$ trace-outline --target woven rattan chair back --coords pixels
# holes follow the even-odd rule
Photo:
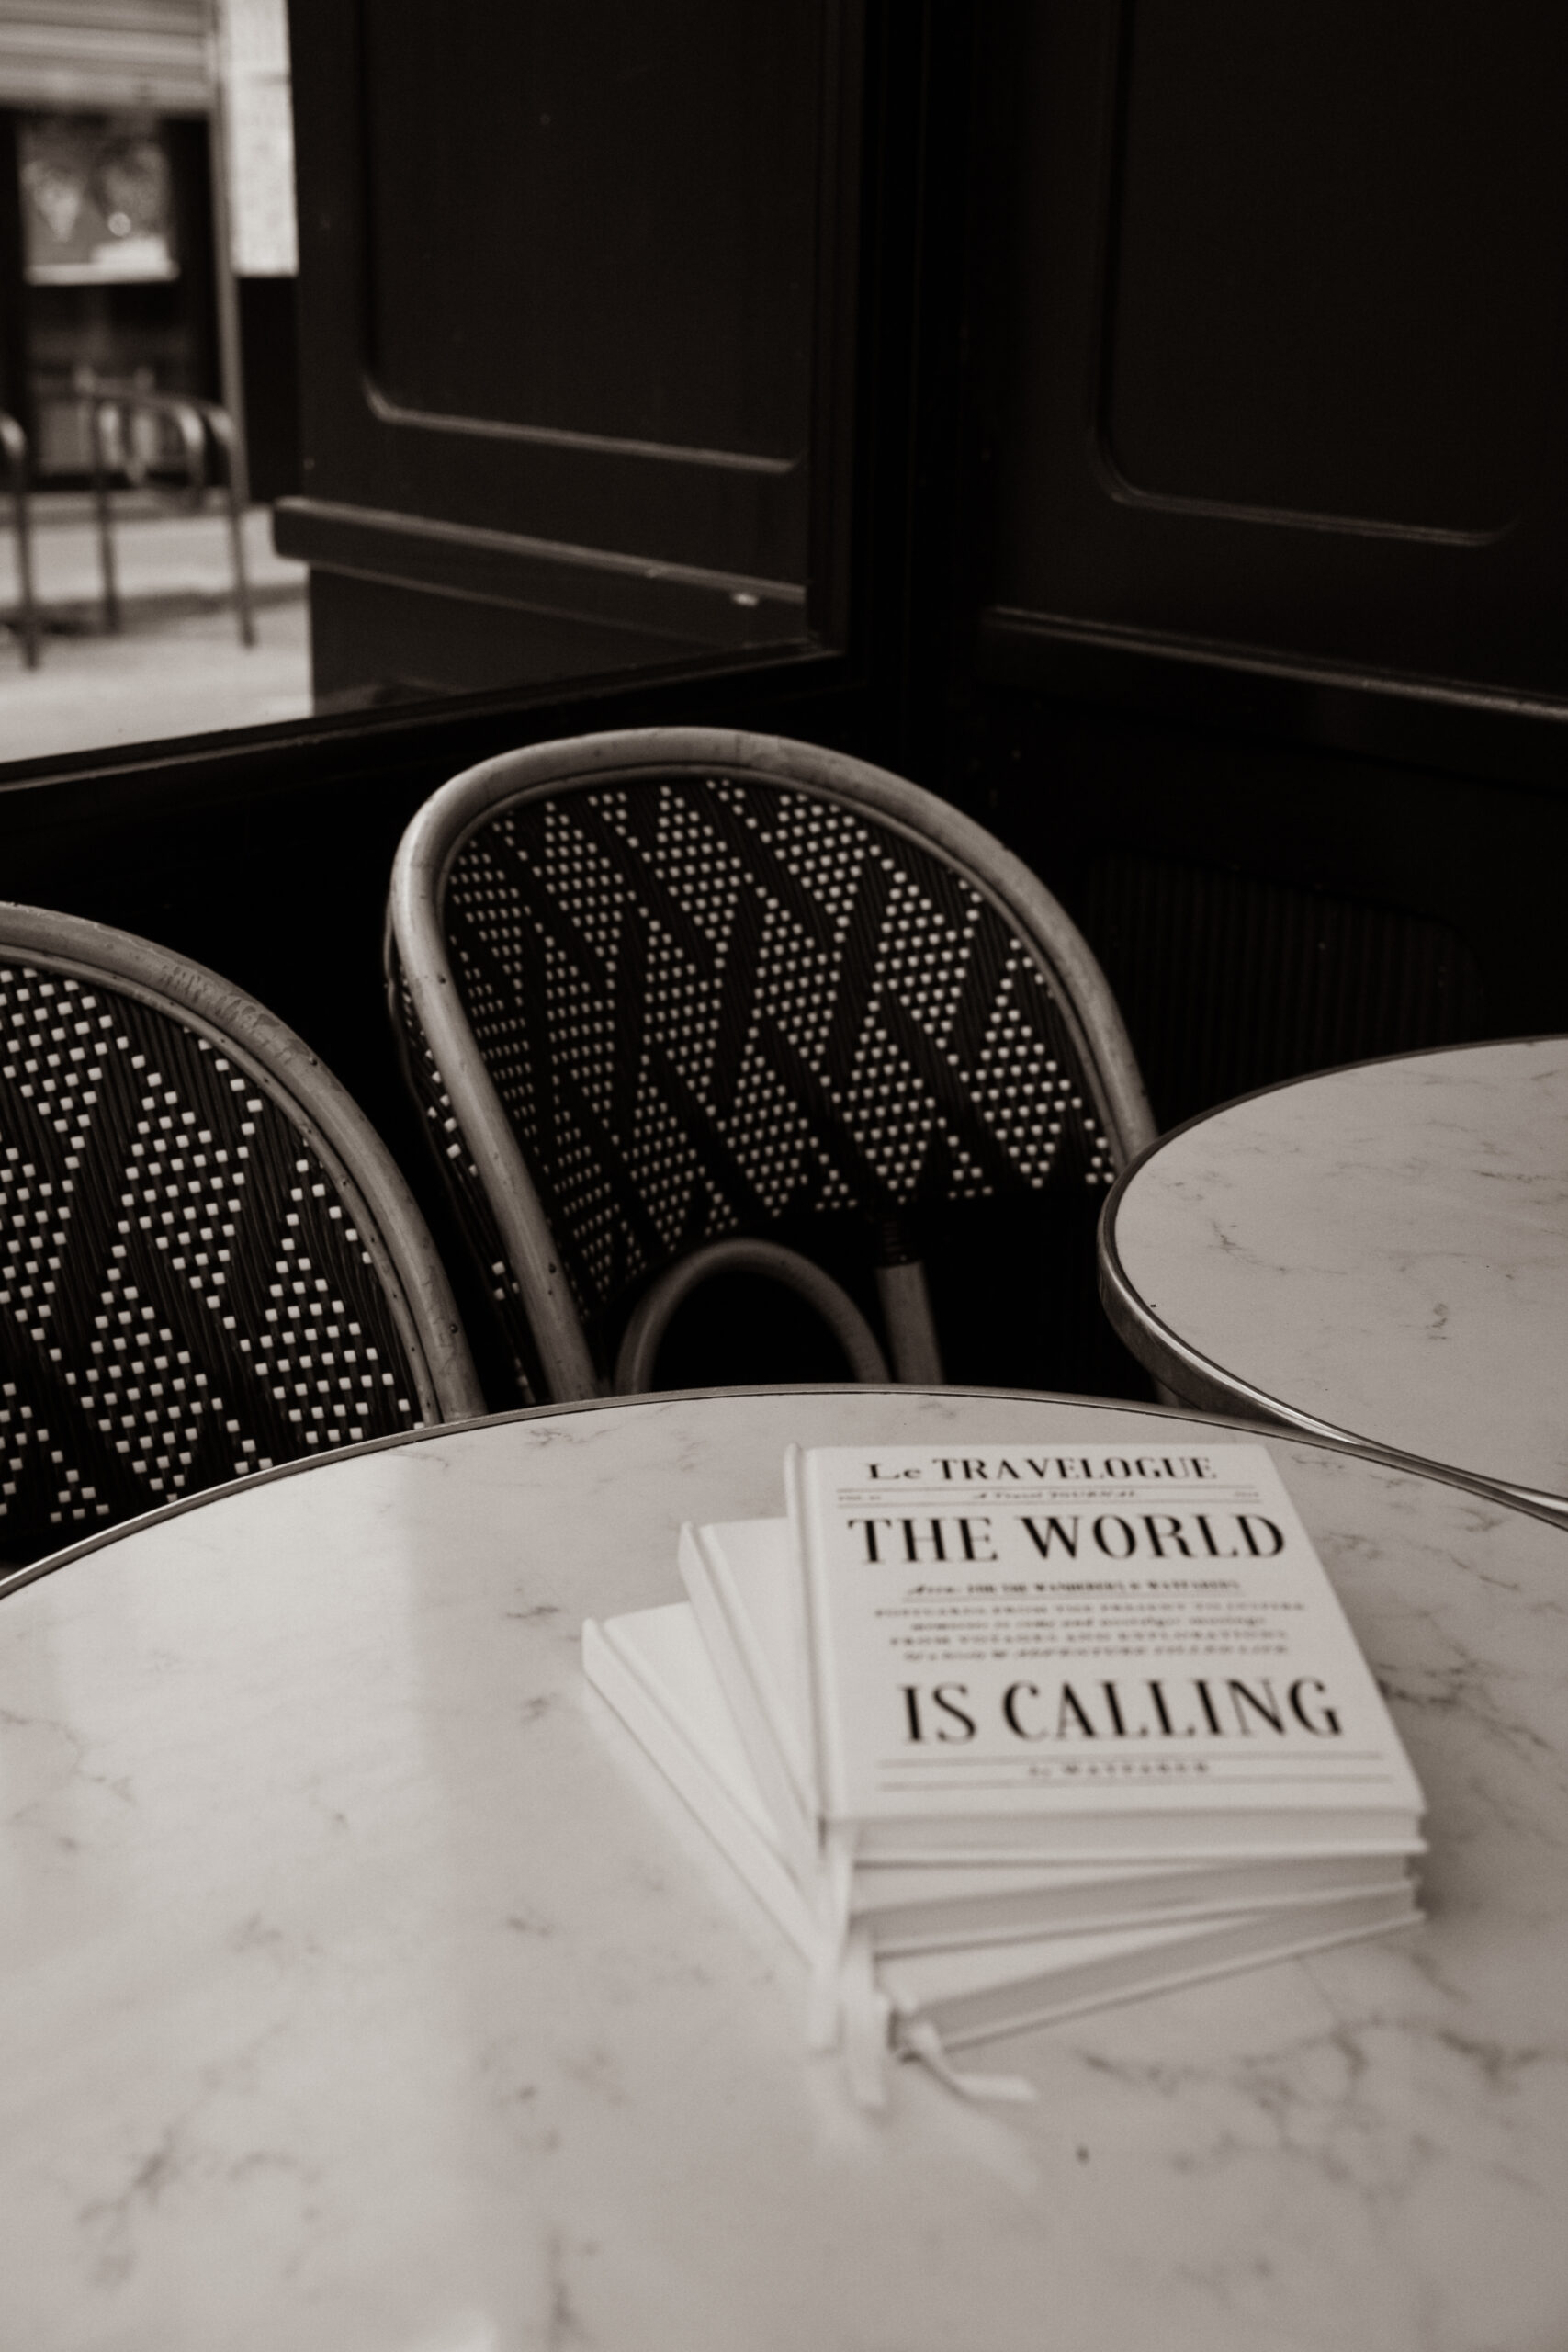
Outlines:
[[[295,1035],[216,976],[126,933],[43,910],[0,904],[0,1559],[21,1563],[141,1511],[273,1464],[484,1409],[446,1281],[407,1188],[363,1115]]]
[[[389,927],[389,996],[412,1083],[520,1360],[549,1396],[584,1396],[602,1384],[625,1306],[657,1270],[724,1235],[765,1233],[786,1215],[858,1211],[892,1240],[942,1204],[1065,1185],[1100,1192],[1155,1134],[1135,1062],[1112,996],[1081,934],[1034,876],[981,829],[933,797],[879,769],[801,743],[718,731],[653,729],[576,739],[502,757],[456,778],[429,801],[405,834],[395,866]]]

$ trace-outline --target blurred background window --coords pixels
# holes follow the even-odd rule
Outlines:
[[[828,0],[688,0],[650,13],[641,0],[541,0],[526,8],[433,0],[312,0],[296,14],[294,71],[286,0],[0,0],[0,409],[8,414],[9,481],[0,482],[1,763],[484,691],[520,689],[839,641],[847,572],[848,314],[860,128],[841,98],[860,35]],[[302,276],[295,165],[310,199]]]

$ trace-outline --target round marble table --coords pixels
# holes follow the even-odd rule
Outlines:
[[[1171,1394],[1186,1402],[1392,1450],[1486,1479],[1568,1514],[1568,1038],[1549,1037],[1446,1049],[1335,1069],[1243,1098],[1176,1128],[1132,1165],[1107,1200],[1100,1228],[1101,1295],[1120,1335]]]
[[[1032,2109],[979,2109],[905,2067],[880,2119],[848,2107],[833,2064],[802,2054],[800,1979],[776,1932],[580,1676],[579,1620],[674,1596],[676,1521],[776,1510],[784,1442],[1041,1440],[1139,1446],[1235,1436],[1235,1428],[1115,1406],[960,1393],[853,1390],[636,1401],[472,1424],[256,1480],[62,1557],[1,1601],[0,2343],[39,2352],[501,2352],[583,2345],[612,2352],[794,2352],[814,2346],[906,2352],[1282,2352],[1558,2351],[1568,2329],[1568,1533],[1487,1497],[1322,1444],[1276,1439],[1273,1450],[1393,1704],[1430,1803],[1429,1923],[1415,1931],[1112,2009],[991,2047],[1040,2088]]]

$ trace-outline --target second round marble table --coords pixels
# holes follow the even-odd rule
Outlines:
[[[1111,1405],[939,1390],[647,1399],[458,1427],[259,1479],[127,1530],[0,1597],[0,2346],[55,2352],[1561,2352],[1568,2319],[1568,1532],[1485,1497],[1321,1444],[1275,1440],[1274,1453],[1393,1705],[1430,1803],[1426,1927],[1150,1999],[993,2045],[998,2064],[1038,2085],[1036,2107],[987,2112],[906,2066],[882,2119],[849,2109],[834,2064],[802,2052],[800,1973],[769,1921],[581,1676],[580,1619],[674,1598],[677,1521],[776,1510],[784,1442],[1018,1441],[1201,1446],[1235,1428]]]
[[[1497,1482],[1568,1514],[1568,1038],[1546,1037],[1452,1048],[1367,1063],[1308,1077],[1225,1104],[1164,1136],[1125,1172],[1105,1204],[1100,1231],[1102,1297],[1120,1335],[1170,1392],[1190,1403],[1369,1443]]]

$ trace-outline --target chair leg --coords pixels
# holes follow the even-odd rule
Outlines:
[[[941,1385],[944,1377],[923,1263],[914,1259],[877,1266],[875,1274],[896,1380],[901,1384]]]
[[[102,609],[104,631],[112,635],[120,632],[122,617],[118,585],[108,466],[104,439],[109,403],[89,398],[86,407],[93,469],[93,490],[102,582]]]
[[[245,648],[254,648],[256,642],[256,633],[243,546],[243,516],[238,506],[232,482],[226,488],[228,523],[234,582],[236,614],[241,645]]]
[[[257,642],[252,596],[246,567],[243,542],[243,502],[242,492],[243,463],[231,418],[223,408],[209,404],[204,410],[207,425],[222,454],[224,464],[224,492],[234,584],[236,616],[242,646],[251,649]]]
[[[30,521],[26,490],[19,482],[14,494],[18,582],[18,606],[25,661],[28,668],[39,667],[41,634],[33,572]]]

